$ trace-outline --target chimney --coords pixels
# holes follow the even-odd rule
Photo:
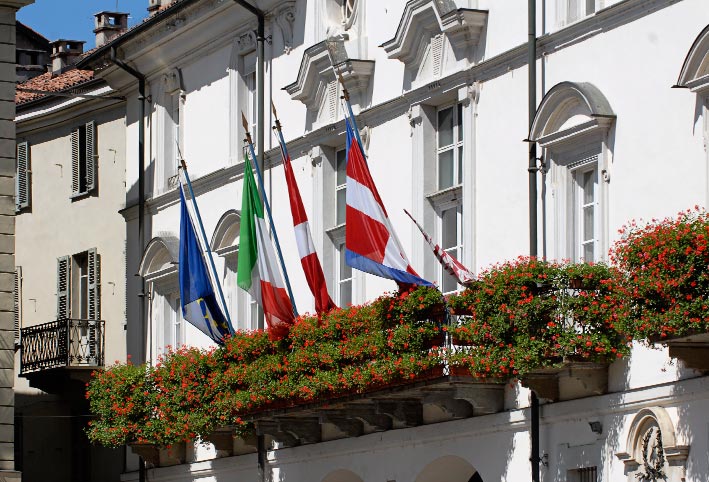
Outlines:
[[[173,0],[149,0],[149,5],[147,8],[148,11],[150,16],[152,16],[156,14],[160,10],[161,6],[165,6],[169,4]]]
[[[52,72],[59,72],[69,66],[73,65],[83,53],[83,47],[84,41],[60,39],[50,43],[52,50],[51,58],[52,60]]]
[[[118,36],[128,30],[128,13],[103,11],[94,15],[95,19],[95,27],[94,32],[96,36],[95,39],[96,47],[99,47],[111,41]]]

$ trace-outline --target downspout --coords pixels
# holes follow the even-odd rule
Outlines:
[[[537,108],[536,91],[536,59],[537,55],[536,46],[536,0],[528,0],[528,115],[530,132]],[[538,253],[537,212],[537,145],[532,140],[529,144],[528,170],[529,190],[529,238],[530,256],[536,257]],[[537,395],[532,389],[530,398],[531,438],[531,452],[530,457],[532,482],[540,482],[540,462],[539,401]]]
[[[138,80],[139,117],[138,122],[139,135],[138,142],[138,229],[139,255],[142,256],[145,246],[144,221],[145,187],[144,171],[145,161],[145,102],[146,98],[145,91],[145,76],[125,63],[121,59],[117,58],[115,46],[111,46],[110,60],[117,66]],[[142,339],[147,339],[147,326],[145,318],[145,282],[141,275],[139,300],[140,317],[144,338]],[[139,456],[139,482],[145,482],[146,478],[145,462],[143,458]],[[147,361],[147,349],[143,343],[145,352],[142,355],[143,361]]]
[[[264,12],[253,5],[243,0],[233,0],[238,4],[257,17],[258,24],[257,29],[257,58],[258,56],[257,68],[257,153],[259,167],[262,173],[265,172],[264,145],[264,138],[265,110],[264,106],[265,76],[264,68],[265,62],[265,16]],[[266,467],[266,456],[265,435],[257,433],[257,454],[259,481],[266,482],[267,478]],[[264,329],[264,318],[263,313],[259,313],[258,320],[258,329]]]

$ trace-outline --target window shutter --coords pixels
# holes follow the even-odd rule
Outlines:
[[[87,192],[91,192],[95,189],[96,185],[97,162],[96,141],[96,127],[94,121],[91,121],[86,124],[86,179]]]
[[[18,212],[23,209],[29,207],[29,190],[30,186],[29,181],[29,147],[27,142],[23,142],[18,144],[17,145],[17,150],[16,191],[16,211]]]
[[[57,319],[60,320],[67,319],[70,315],[69,311],[70,281],[70,256],[59,257],[57,261]]]
[[[444,39],[442,34],[438,34],[431,39],[431,49],[433,65],[433,75],[436,77],[440,76],[442,69],[443,45],[443,39]]]
[[[21,291],[22,285],[22,268],[18,266],[15,270],[14,285],[13,295],[14,301],[14,344],[17,346],[20,342],[20,335],[22,320],[22,295]]]
[[[80,145],[79,138],[79,129],[74,129],[71,134],[72,163],[72,196],[77,196],[80,192],[80,182],[79,178],[80,168],[80,154],[79,149]]]
[[[88,311],[90,320],[100,320],[100,258],[95,247],[87,251],[88,263]]]

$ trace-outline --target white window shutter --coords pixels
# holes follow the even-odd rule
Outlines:
[[[86,124],[86,180],[87,192],[91,192],[96,188],[97,162],[96,139],[96,127],[94,121],[91,121]]]
[[[69,256],[65,256],[57,259],[57,319],[61,320],[69,318],[70,314],[70,308],[69,304],[70,298],[70,279],[71,261]]]
[[[30,156],[29,147],[27,142],[17,143],[16,174],[16,178],[15,182],[16,188],[16,211],[18,212],[25,208],[29,207],[30,203],[30,181],[29,177],[30,173]]]
[[[80,152],[79,129],[73,129],[71,135],[72,163],[72,196],[77,196],[80,192]]]
[[[327,90],[328,113],[330,121],[335,121],[337,114],[337,105],[338,99],[337,90],[337,80],[333,80],[328,83]]]
[[[15,270],[14,285],[13,295],[14,301],[14,343],[16,346],[20,344],[20,339],[22,320],[22,267],[17,266]]]
[[[88,263],[88,318],[91,320],[100,320],[100,258],[95,247],[87,251]]]

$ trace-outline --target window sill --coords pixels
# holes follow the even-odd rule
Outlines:
[[[453,203],[462,203],[462,183],[433,193],[428,194],[425,196],[429,201],[432,205],[437,206],[444,204]]]
[[[85,191],[87,192],[82,192],[74,194],[69,197],[72,202],[80,200],[86,198],[91,197],[93,193],[93,191]]]

